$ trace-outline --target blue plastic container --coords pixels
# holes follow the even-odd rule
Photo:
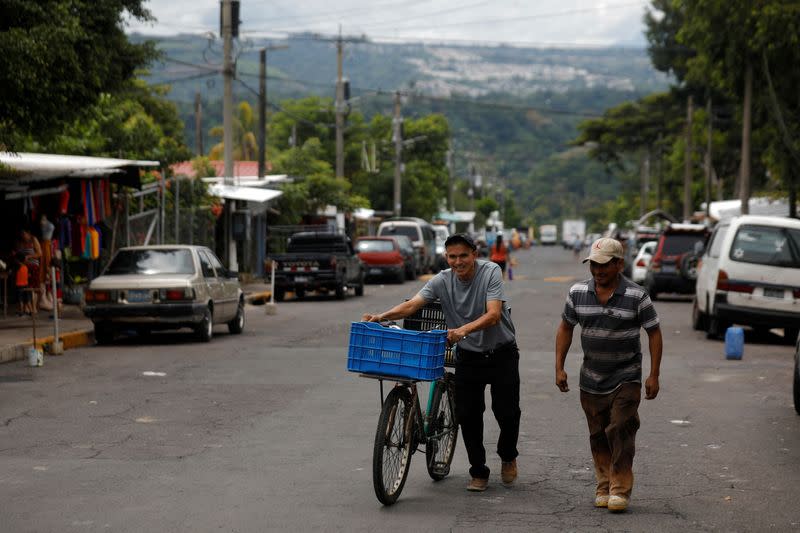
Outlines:
[[[351,326],[347,365],[347,370],[361,373],[393,376],[428,381],[435,380],[443,376],[446,344],[446,330],[435,330],[428,332],[388,328],[373,322],[352,322]]]
[[[737,360],[741,359],[743,355],[744,341],[744,330],[740,327],[733,326],[726,329],[725,340],[725,353],[726,359]]]

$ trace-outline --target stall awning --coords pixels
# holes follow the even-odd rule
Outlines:
[[[114,182],[140,188],[139,168],[158,168],[161,164],[157,161],[133,160],[97,157],[50,154],[0,152],[0,189],[9,190],[20,190],[20,186],[62,178],[88,178],[111,177]]]
[[[245,201],[259,203],[264,203],[274,199],[282,195],[281,191],[271,189],[267,189],[229,185],[216,184],[209,187],[209,193],[222,198],[240,201]]]

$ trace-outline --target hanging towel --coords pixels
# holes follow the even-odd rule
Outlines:
[[[86,226],[81,226],[84,234],[83,242],[84,240],[84,247],[81,254],[81,257],[87,259],[91,259],[92,251],[92,240],[91,233],[90,229]]]
[[[100,237],[98,231],[93,227],[89,227],[87,231],[88,233],[88,237],[87,242],[89,246],[89,259],[98,259],[100,255]]]
[[[70,195],[68,188],[60,192],[59,201],[59,215],[66,215],[68,212],[68,210]]]
[[[106,213],[110,216],[113,211],[112,203],[111,186],[110,179],[106,178],[105,181],[105,199]]]
[[[71,246],[72,238],[72,226],[70,221],[68,217],[62,216],[59,220],[59,236],[58,240],[62,251],[66,247]]]

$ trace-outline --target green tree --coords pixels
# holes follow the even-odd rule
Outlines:
[[[257,118],[248,102],[244,101],[237,106],[237,112],[233,119],[233,160],[239,160],[252,161],[258,159],[258,149],[256,132],[258,127]],[[224,153],[224,129],[223,125],[217,125],[210,129],[210,135],[220,138],[220,142],[211,149],[209,155],[211,159],[219,160],[223,159]]]
[[[83,110],[79,117],[71,122],[47,141],[42,142],[30,137],[21,146],[30,151],[47,151],[55,153],[157,160],[166,164],[188,159],[191,154],[183,141],[183,126],[174,104],[165,98],[168,87],[153,87],[140,80],[129,82],[116,94],[102,94],[96,103]]]
[[[95,103],[102,94],[119,90],[132,78],[134,71],[156,56],[154,45],[150,42],[131,44],[123,32],[124,20],[129,16],[141,21],[152,20],[149,11],[143,7],[143,0],[42,0],[34,2],[26,0],[6,0],[0,3],[0,145],[5,144],[12,148],[24,137],[31,135],[41,140],[59,132],[63,126],[77,118],[84,109]]]

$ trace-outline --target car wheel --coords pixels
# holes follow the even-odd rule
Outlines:
[[[341,300],[345,298],[346,288],[343,282],[336,286],[335,291],[335,298]]]
[[[798,328],[784,328],[784,343],[790,345],[794,345],[797,339],[799,331]]]
[[[230,333],[235,334],[241,334],[244,328],[245,322],[245,311],[244,300],[240,299],[238,303],[236,316],[228,324],[228,328]]]
[[[707,327],[708,316],[706,314],[699,310],[699,308],[696,297],[693,304],[692,317],[692,326],[695,331],[705,331]]]
[[[297,299],[301,299],[305,297],[305,289],[296,289],[295,291],[295,295]]]
[[[800,414],[800,357],[797,352],[800,347],[796,348],[794,369],[793,392],[794,406],[796,411],[799,416]]]
[[[652,301],[656,301],[658,298],[655,286],[652,282],[648,283],[646,281],[645,288],[649,296]]]
[[[109,324],[103,323],[96,323],[94,326],[94,334],[95,340],[98,344],[102,345],[109,344],[113,341],[115,332],[113,327]]]
[[[200,342],[210,342],[213,336],[213,314],[210,308],[206,308],[202,320],[195,328],[195,332]]]
[[[405,282],[406,278],[406,274],[404,271],[400,271],[396,276],[396,281],[398,284],[402,284]]]
[[[364,292],[365,278],[364,273],[362,272],[359,278],[359,282],[357,286],[355,288],[355,295],[358,296],[363,296]],[[402,274],[401,277],[402,279]]]
[[[416,270],[413,266],[409,269],[407,269],[406,274],[406,279],[409,280],[415,280],[416,278]]]
[[[714,340],[715,339],[720,339],[724,336],[725,332],[730,325],[729,323],[722,321],[713,315],[709,315],[708,320],[708,326],[706,332],[706,338]]]

